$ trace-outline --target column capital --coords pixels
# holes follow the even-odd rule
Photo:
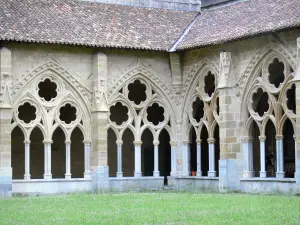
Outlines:
[[[203,142],[201,141],[203,140],[200,139],[196,140],[197,145],[198,144],[201,144]]]
[[[90,145],[92,141],[90,140],[83,140],[83,143],[90,143]]]
[[[136,140],[135,142],[134,140],[134,145],[142,145],[143,142],[140,140]]]
[[[187,140],[183,140],[182,143],[183,144],[189,144],[191,142]]]
[[[123,143],[123,141],[121,140],[117,140],[116,143],[118,145],[122,145]]]
[[[177,146],[177,141],[170,141],[170,145],[173,146]]]
[[[241,138],[241,142],[252,142],[253,140],[253,138],[249,136],[244,136],[242,137]]]
[[[67,140],[66,139],[65,144],[71,144],[71,140]]]
[[[276,135],[275,139],[276,137],[276,140],[281,140],[285,137],[282,135]]]
[[[153,144],[156,146],[158,146],[159,145],[159,141],[155,140],[154,142],[153,140]]]
[[[208,144],[214,144],[215,143],[215,139],[213,138],[208,138],[207,140]]]
[[[29,140],[24,140],[24,144],[30,144],[32,142]]]
[[[46,144],[52,144],[54,142],[51,140],[43,140],[43,143]]]
[[[259,136],[259,140],[261,141],[265,141],[266,139],[266,137],[264,136]]]

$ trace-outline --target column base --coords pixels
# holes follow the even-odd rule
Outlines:
[[[160,175],[160,171],[153,171],[153,177],[159,177]]]
[[[71,174],[65,174],[65,179],[71,179]]]
[[[52,179],[52,174],[45,174],[43,175],[44,179]]]
[[[141,177],[142,176],[142,172],[134,172],[134,177]]]
[[[84,173],[84,178],[87,179],[91,179],[91,174],[89,173]]]
[[[283,179],[285,176],[285,172],[276,172],[276,178]]]
[[[266,178],[266,171],[260,171],[260,178]]]
[[[25,174],[24,176],[24,180],[30,180],[31,176],[30,174]]]
[[[178,175],[177,171],[171,171],[170,174],[170,176],[177,176]]]
[[[216,177],[216,171],[208,171],[208,177]]]
[[[254,171],[244,171],[243,174],[243,178],[253,178],[254,176]]]
[[[116,177],[123,177],[123,172],[117,172],[116,175]]]
[[[202,175],[202,171],[200,171],[198,172],[197,170],[196,175],[197,177],[201,177]]]

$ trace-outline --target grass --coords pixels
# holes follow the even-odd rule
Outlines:
[[[138,193],[104,194],[99,195],[85,194],[69,195],[49,197],[35,197],[4,199],[0,201],[0,224],[56,224],[117,224],[119,225],[128,224],[207,224],[211,225],[218,224],[300,224],[300,197],[296,196],[282,196],[234,194],[211,194],[189,193],[159,192],[157,193]]]

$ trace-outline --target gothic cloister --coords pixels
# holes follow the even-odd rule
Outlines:
[[[154,42],[149,35],[143,42],[130,39],[130,44],[138,43],[142,47],[117,45],[125,40],[120,39],[115,48],[109,45],[93,45],[37,42],[33,43],[2,39],[0,45],[0,195],[9,195],[13,193],[44,194],[92,191],[162,190],[166,188],[177,190],[201,190],[205,189],[223,192],[237,191],[246,192],[273,192],[294,193],[300,190],[300,139],[298,131],[300,127],[300,34],[298,29],[282,30],[228,42],[195,46],[189,45],[189,41],[198,39],[190,37],[206,13],[216,13],[218,7],[196,14],[170,10],[165,12],[173,28],[168,35],[176,38],[166,50],[156,42],[157,48],[145,46]],[[124,6],[123,11],[129,10],[127,15],[142,12],[152,18],[162,16],[159,10],[138,8],[133,12],[131,6]],[[84,3],[73,0],[69,7],[74,10],[84,6],[91,10],[101,9],[98,3]],[[265,5],[264,0],[249,0],[249,2],[239,2],[219,9],[230,11],[230,7],[245,7],[244,4]],[[158,31],[152,35],[162,35],[166,25],[155,25]],[[190,33],[181,38],[177,38],[186,27]],[[181,24],[177,24],[177,17],[182,17]]]

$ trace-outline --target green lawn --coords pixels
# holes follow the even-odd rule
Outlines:
[[[35,197],[4,199],[0,201],[0,224],[100,224],[177,224],[266,224],[300,224],[300,196],[276,196],[233,194],[208,194],[186,193],[159,193],[136,193],[106,194],[94,195],[90,194],[57,196],[53,197]]]

